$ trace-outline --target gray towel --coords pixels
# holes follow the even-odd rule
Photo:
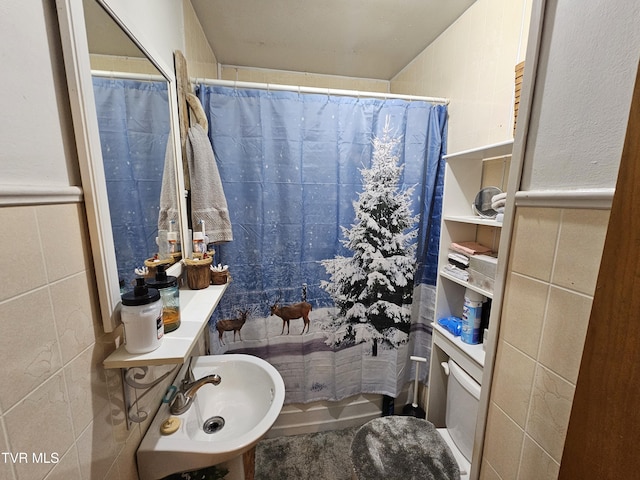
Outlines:
[[[199,231],[198,225],[201,220],[205,222],[206,234],[209,238],[209,242],[214,243],[227,242],[233,239],[230,219],[227,204],[212,147],[206,132],[201,125],[196,124],[189,128],[186,147],[191,189],[191,211],[192,223],[194,231]]]
[[[171,135],[169,135],[165,157],[160,199],[159,206],[158,230],[164,230],[169,231],[170,227],[170,221],[174,220],[174,232],[179,226],[178,203],[178,198],[176,190],[175,167],[175,158],[172,139]]]

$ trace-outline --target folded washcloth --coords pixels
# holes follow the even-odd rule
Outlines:
[[[465,255],[472,255],[491,252],[491,249],[483,245],[473,241],[466,242],[451,242],[450,249],[456,252],[461,253]]]
[[[452,264],[448,264],[443,267],[443,271],[454,277],[463,281],[468,281],[469,277],[469,272],[463,269],[461,269]]]
[[[469,265],[469,257],[460,253],[452,252],[448,252],[448,261],[453,264],[460,268],[467,268]]]

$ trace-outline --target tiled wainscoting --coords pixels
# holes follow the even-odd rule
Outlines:
[[[99,311],[83,203],[64,203],[32,206],[6,206],[0,208],[0,258],[3,286],[0,291],[0,348],[2,363],[0,372],[0,452],[11,453],[16,460],[4,454],[0,460],[0,478],[9,480],[26,479],[83,479],[136,480],[135,451],[160,402],[167,380],[144,398],[141,407],[149,413],[148,420],[128,430],[125,425],[120,370],[104,370],[101,362],[114,348],[114,341],[119,332],[104,334]]]
[[[567,429],[610,211],[606,209],[558,208],[527,206],[517,208],[515,218],[495,369],[493,379],[481,473],[481,479],[524,480],[551,480],[557,478]]]

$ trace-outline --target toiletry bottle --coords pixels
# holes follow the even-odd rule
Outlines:
[[[468,344],[478,344],[480,341],[480,330],[482,314],[482,305],[484,300],[484,296],[468,288],[467,288],[464,295],[463,314],[462,319],[463,319],[461,335],[461,340]]]
[[[193,232],[193,251],[194,257],[197,253],[201,257],[206,251],[206,246],[204,234],[201,232]]]
[[[178,253],[181,251],[180,244],[178,240],[178,236],[177,232],[168,232],[167,236],[169,247],[169,253],[172,254]]]
[[[167,333],[174,331],[180,326],[180,312],[179,293],[177,277],[167,275],[164,265],[158,265],[154,279],[148,279],[146,283],[150,288],[157,289],[160,294],[162,302],[162,314],[164,326],[164,332]]]
[[[136,354],[151,352],[161,345],[164,334],[164,330],[162,314],[162,302],[158,290],[150,288],[145,284],[144,278],[138,277],[133,291],[122,295],[121,317],[124,324],[125,348],[129,353]]]
[[[180,253],[181,249],[180,242],[178,236],[178,232],[174,231],[175,221],[171,219],[170,224],[170,228],[167,234],[167,238],[169,246],[169,253],[172,254]]]

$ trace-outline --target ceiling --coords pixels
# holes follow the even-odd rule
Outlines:
[[[389,80],[431,43],[476,0],[217,0],[190,0],[218,62],[224,65],[242,66]]]

